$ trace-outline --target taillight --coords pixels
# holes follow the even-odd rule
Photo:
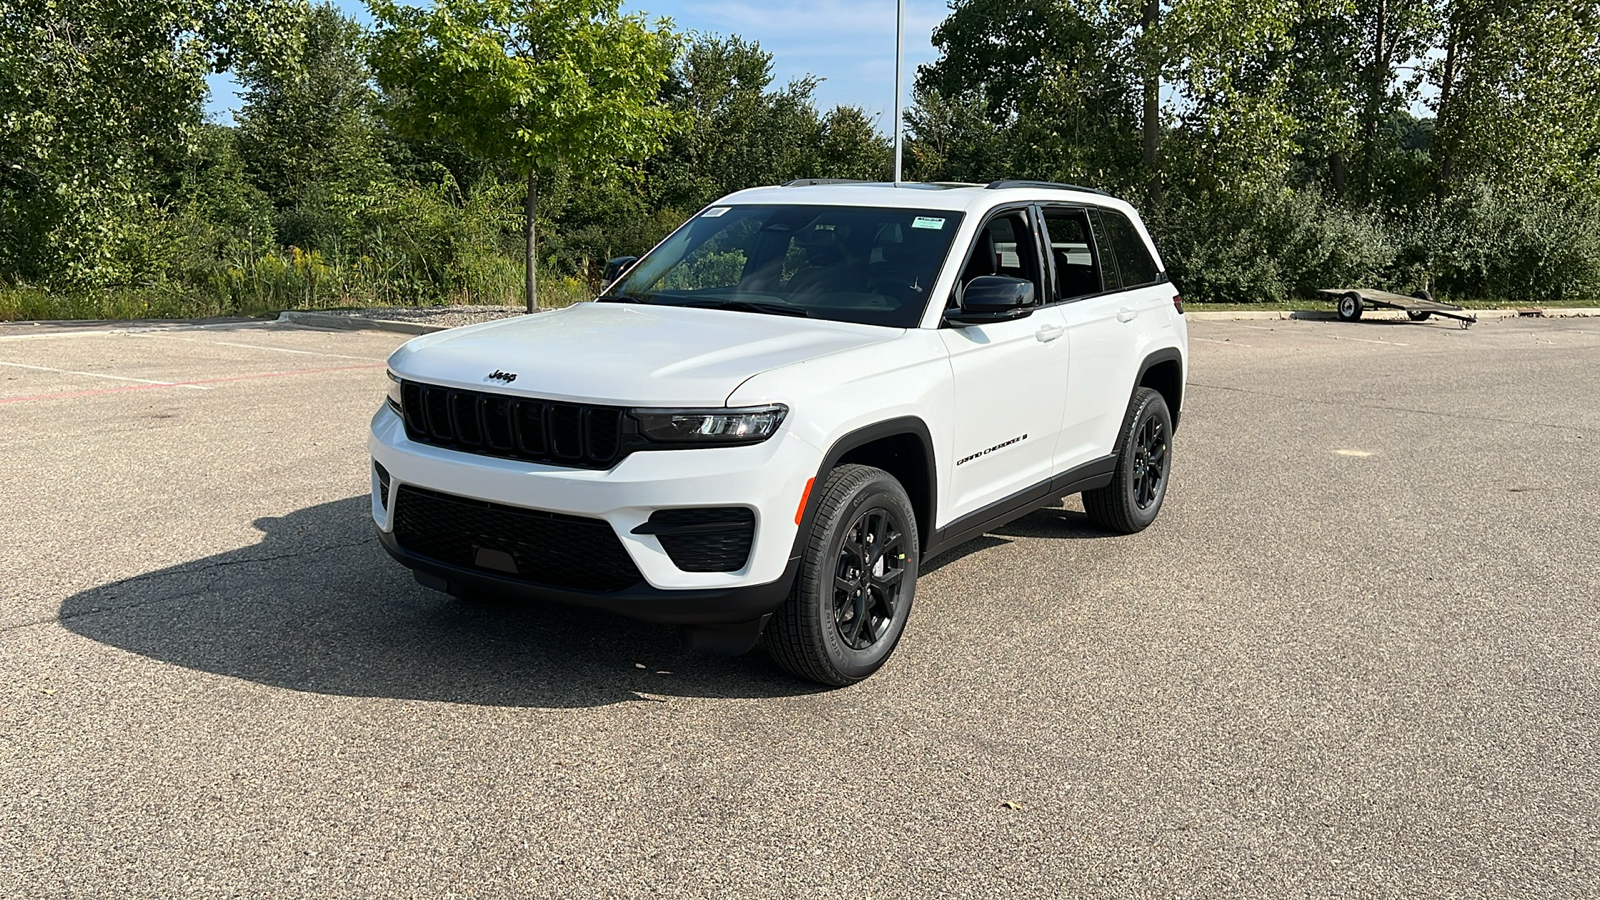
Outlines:
[[[1175,294],[1173,298],[1173,304],[1176,311],[1180,315],[1184,313],[1183,302],[1181,295]]]

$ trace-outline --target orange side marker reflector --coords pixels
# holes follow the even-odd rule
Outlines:
[[[795,522],[797,525],[801,524],[806,508],[808,499],[814,483],[815,479],[814,476],[807,481],[801,496],[795,517]]]

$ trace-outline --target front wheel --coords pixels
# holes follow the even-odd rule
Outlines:
[[[860,465],[842,465],[829,474],[823,487],[796,579],[789,595],[770,622],[761,640],[775,663],[796,676],[832,686],[850,685],[871,675],[885,663],[902,634],[911,609],[919,561],[917,524],[911,503],[902,485],[884,470]]]
[[[1113,532],[1132,534],[1143,530],[1155,520],[1163,501],[1171,470],[1171,446],[1172,424],[1170,412],[1162,395],[1153,389],[1141,387],[1134,393],[1126,420],[1112,482],[1105,487],[1084,492],[1082,496],[1087,516],[1097,525]]]

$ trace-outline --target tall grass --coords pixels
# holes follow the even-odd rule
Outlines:
[[[0,320],[165,318],[261,314],[278,310],[469,304],[520,305],[524,302],[521,199],[516,186],[492,183],[466,193],[447,178],[433,185],[383,184],[364,196],[309,199],[279,215],[320,245],[314,250],[256,239],[271,227],[258,222],[245,234],[185,209],[166,215],[157,228],[175,238],[164,243],[173,251],[141,267],[138,284],[76,289],[0,282]],[[592,265],[561,273],[553,261],[540,261],[539,302],[545,308],[561,307],[593,297],[599,274]]]

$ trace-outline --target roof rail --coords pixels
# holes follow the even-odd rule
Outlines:
[[[853,184],[867,184],[872,182],[856,179],[816,178],[803,178],[789,181],[781,185],[785,187]]]
[[[986,189],[1026,188],[1047,189],[1059,189],[1090,193],[1105,196],[1112,196],[1106,192],[1098,189],[1078,185],[1034,180],[997,180],[986,185]]]

